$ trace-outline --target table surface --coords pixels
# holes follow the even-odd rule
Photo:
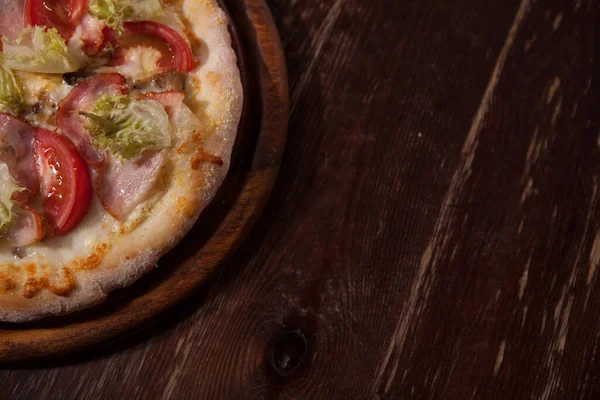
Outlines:
[[[281,173],[269,204],[250,238],[204,290],[130,336],[68,358],[13,367],[0,371],[0,398],[219,399],[283,398],[580,399],[600,398],[599,312],[600,215],[599,48],[595,27],[600,26],[600,6],[594,0],[331,0],[269,1],[287,53],[291,95],[290,137]]]

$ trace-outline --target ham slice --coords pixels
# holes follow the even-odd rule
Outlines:
[[[8,166],[8,171],[19,186],[28,189],[19,191],[13,194],[12,198],[14,202],[12,208],[13,218],[7,231],[2,233],[2,237],[14,246],[24,246],[41,240],[43,231],[41,219],[37,212],[26,205],[30,197],[38,191],[39,185],[39,179],[34,154],[34,139],[35,129],[29,125],[8,114],[0,113],[0,160]]]
[[[0,0],[0,35],[11,39],[15,39],[20,31],[24,28],[25,22],[25,17],[24,13],[26,0]]]
[[[11,174],[19,186],[28,189],[18,192],[13,196],[13,200],[22,205],[26,203],[29,197],[37,193],[39,179],[34,154],[33,138],[36,129],[7,113],[0,113],[0,160],[6,163]]]
[[[147,152],[123,163],[109,155],[103,168],[99,171],[97,181],[97,192],[105,209],[117,219],[123,219],[142,201],[147,197],[160,175],[160,170],[166,159],[168,153],[164,150],[159,151]],[[184,114],[190,118],[182,118],[181,112],[189,109],[183,104],[184,94],[180,92],[166,92],[156,93],[152,92],[140,95],[139,100],[153,100],[162,104],[165,108],[174,130],[181,128],[185,119],[189,124],[189,119],[198,120],[192,113]]]
[[[176,116],[178,112],[184,108],[188,108],[182,103],[185,97],[184,93],[180,92],[172,91],[167,91],[163,92],[150,92],[142,94],[138,98],[141,100],[153,100],[159,102],[165,109],[172,123]]]
[[[99,172],[97,178],[97,193],[105,209],[116,218],[120,220],[124,219],[139,203],[145,199],[156,183],[167,154],[165,150],[146,152],[132,159],[122,162],[109,155],[104,166]]]
[[[98,172],[97,187],[97,192],[105,209],[117,219],[123,219],[142,201],[146,198],[160,176],[160,171],[167,157],[167,150],[146,152],[135,158],[122,163],[111,156],[107,157],[104,168]],[[174,130],[189,129],[193,125],[194,129],[200,124],[195,115],[183,103],[185,95],[181,92],[166,92],[156,93],[152,92],[140,95],[139,100],[153,100],[162,104],[168,115]]]
[[[3,238],[7,240],[12,245],[16,247],[25,246],[40,241],[43,235],[42,220],[36,211],[26,206],[20,206],[15,205],[12,210],[14,214],[11,224],[7,231],[2,234]]]
[[[96,76],[80,83],[74,88],[69,93],[59,104],[59,108],[57,114],[57,124],[62,133],[72,141],[83,158],[90,164],[95,167],[99,166],[104,162],[105,154],[102,150],[92,145],[91,136],[85,129],[85,118],[77,113],[79,111],[90,111],[94,103],[102,94],[115,95],[127,94],[128,90],[126,83],[126,79],[120,74],[113,73]]]

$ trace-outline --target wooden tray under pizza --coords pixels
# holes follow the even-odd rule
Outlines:
[[[288,107],[287,78],[283,53],[277,31],[265,0],[223,0],[223,6],[230,16],[230,30],[238,57],[244,89],[244,106],[229,173],[212,203],[203,213],[193,229],[174,249],[161,259],[157,268],[129,287],[112,293],[104,304],[68,316],[48,319],[28,324],[0,324],[0,362],[12,362],[34,358],[46,358],[62,354],[113,338],[141,325],[198,289],[237,247],[256,221],[268,198],[276,178],[283,153],[287,131]]]

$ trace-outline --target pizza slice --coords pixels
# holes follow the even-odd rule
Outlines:
[[[156,265],[158,259],[188,232],[225,178],[242,108],[242,86],[224,12],[211,0],[0,0],[2,47],[0,55],[0,321],[22,322],[79,310],[101,302],[111,291],[127,286]]]

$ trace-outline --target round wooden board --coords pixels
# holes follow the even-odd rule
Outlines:
[[[12,362],[35,358],[45,358],[60,355],[108,340],[141,325],[197,290],[229,255],[233,253],[258,218],[269,196],[278,172],[285,144],[288,116],[288,87],[284,56],[279,37],[268,7],[264,0],[223,0],[223,6],[230,13],[231,31],[240,66],[244,88],[244,109],[233,154],[230,172],[210,206],[205,210],[194,228],[175,249],[162,258],[157,269],[146,275],[132,286],[109,295],[107,301],[100,306],[65,317],[21,325],[0,324],[0,362]]]

